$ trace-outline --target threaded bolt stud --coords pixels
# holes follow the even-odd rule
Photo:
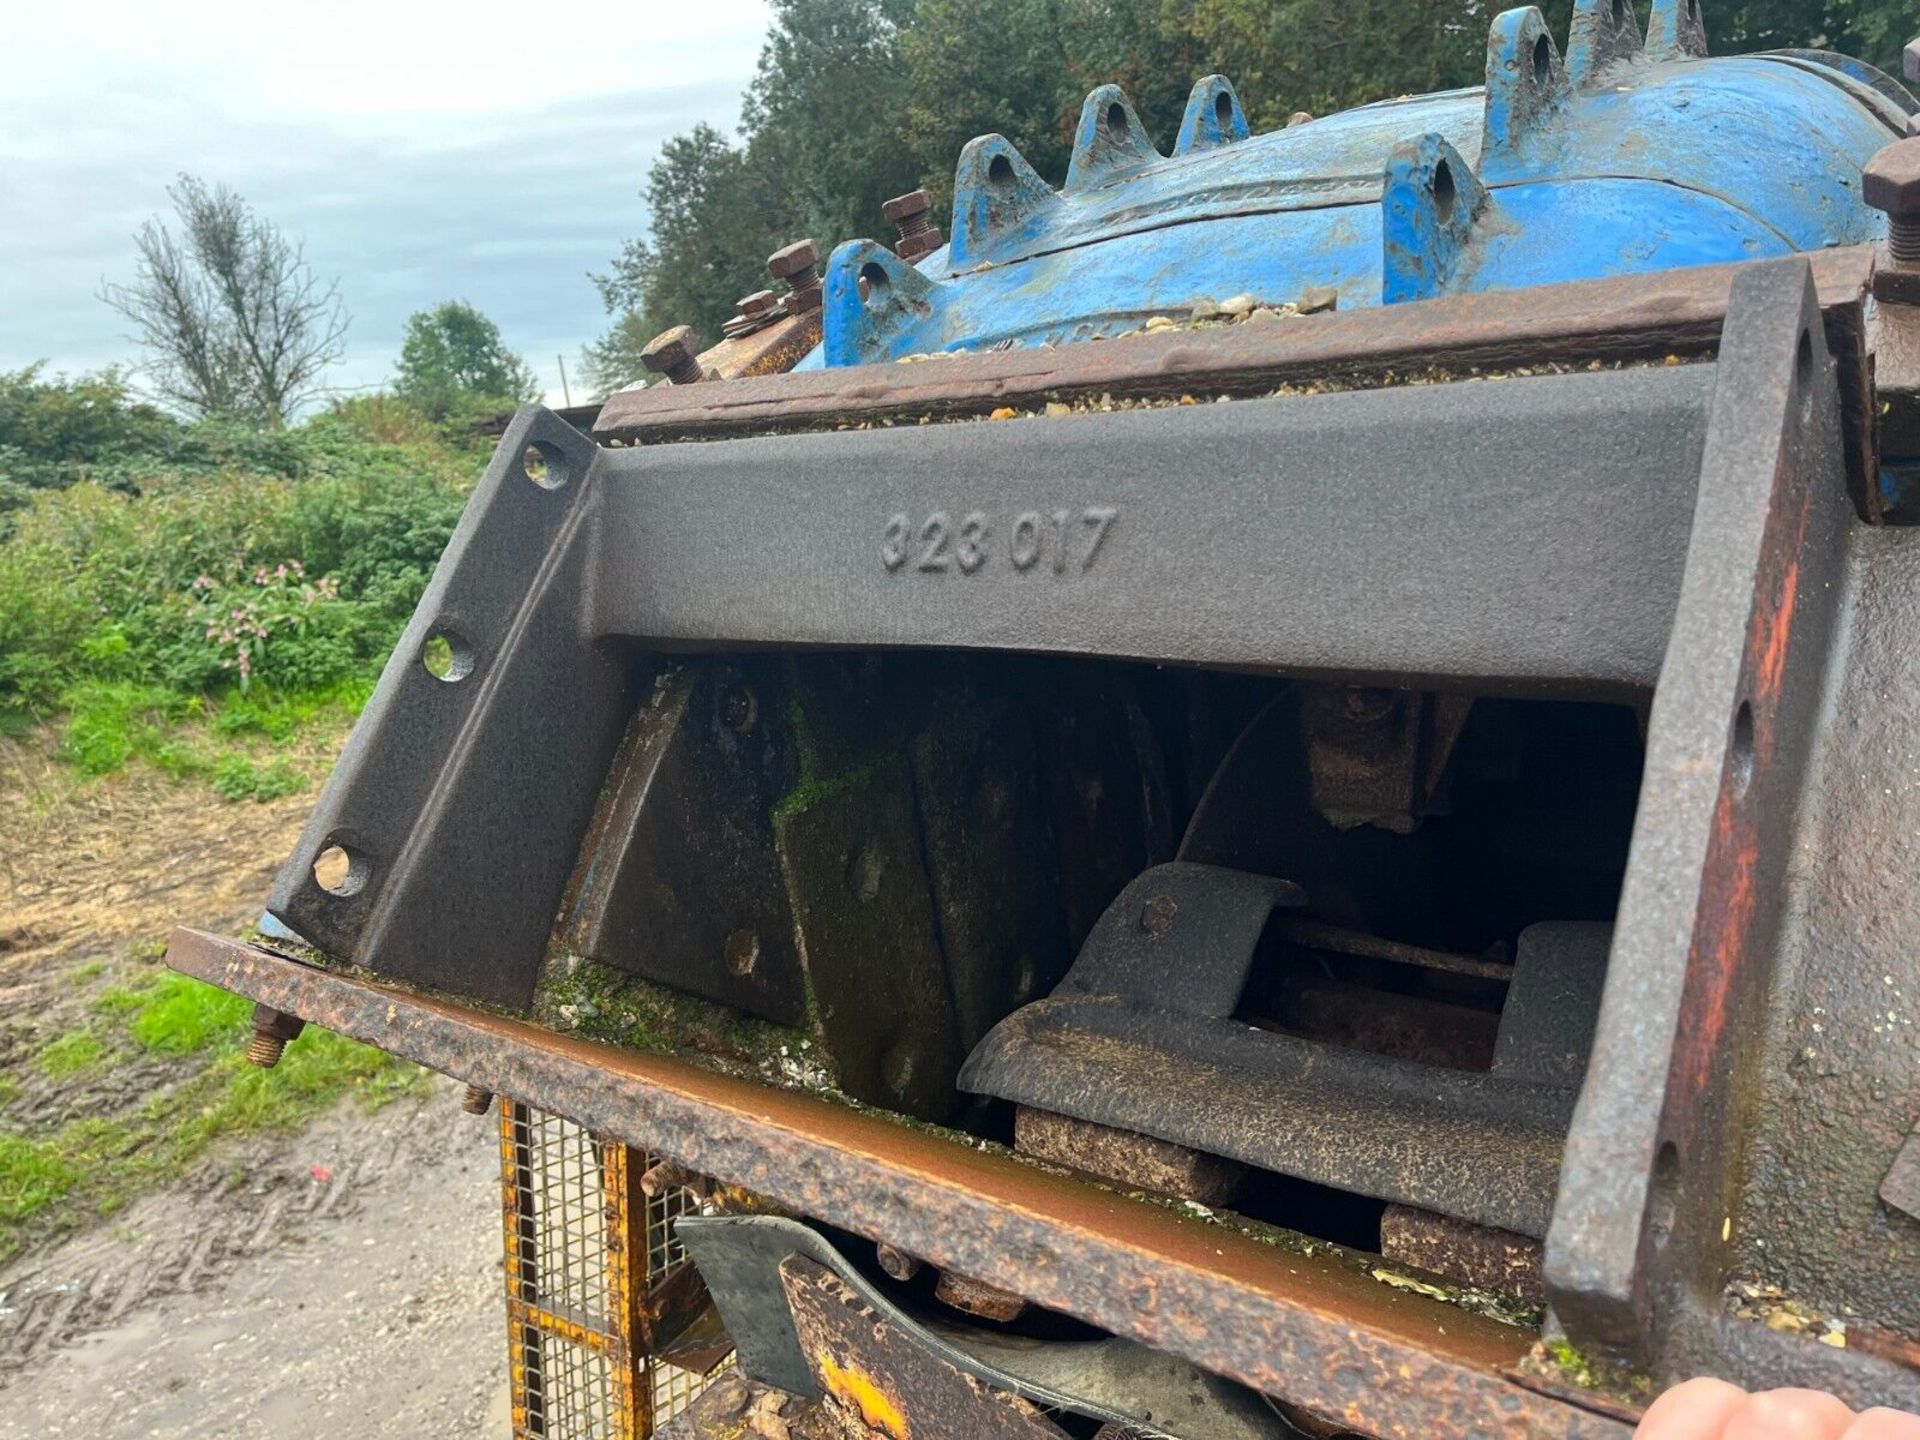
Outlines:
[[[1889,216],[1888,251],[1895,261],[1904,264],[1920,264],[1920,136],[1891,143],[1876,154],[1864,168],[1862,192],[1865,203]]]
[[[268,1070],[278,1064],[288,1043],[302,1033],[305,1021],[264,1004],[256,1004],[252,1019],[253,1034],[246,1052],[248,1063]]]
[[[784,281],[789,287],[787,304],[790,314],[801,314],[819,308],[822,302],[822,280],[817,268],[819,256],[818,247],[812,239],[804,239],[781,249],[769,257],[767,264],[768,274],[777,281]]]
[[[692,327],[681,325],[666,330],[649,342],[642,352],[642,363],[651,372],[662,375],[672,384],[681,385],[697,383],[706,377],[699,364],[700,342]]]
[[[257,1032],[252,1036],[246,1052],[246,1059],[251,1065],[264,1069],[270,1069],[277,1065],[283,1056],[287,1041],[279,1036],[264,1032]]]

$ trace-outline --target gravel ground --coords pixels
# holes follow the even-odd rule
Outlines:
[[[143,1200],[112,1225],[74,1237],[9,1276],[0,1304],[0,1357],[16,1361],[0,1378],[0,1437],[131,1440],[135,1437],[278,1437],[325,1434],[340,1440],[508,1435],[496,1125],[460,1113],[454,1086],[440,1085],[424,1099],[401,1101],[371,1116],[349,1102],[301,1137],[261,1143],[246,1160],[247,1183],[215,1193],[186,1186]]]

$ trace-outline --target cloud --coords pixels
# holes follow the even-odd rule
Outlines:
[[[491,316],[557,394],[556,353],[573,357],[606,323],[586,272],[602,267],[647,218],[637,190],[662,141],[700,121],[731,127],[766,24],[764,0],[710,0],[696,12],[643,3],[502,9],[337,3],[269,17],[229,2],[36,10],[14,55],[39,55],[0,101],[0,332],[0,367],[42,360],[72,372],[135,359],[123,322],[94,297],[101,281],[130,275],[133,229],[166,207],[165,187],[180,170],[232,186],[304,246],[317,273],[338,277],[353,319],[348,360],[331,379],[343,386],[377,385],[389,373],[407,314],[446,298],[465,298]]]

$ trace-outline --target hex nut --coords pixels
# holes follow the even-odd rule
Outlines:
[[[793,243],[773,253],[767,261],[768,272],[776,280],[789,281],[797,275],[802,275],[816,265],[819,259],[819,252],[816,243],[810,238]]]
[[[1869,206],[1892,215],[1911,214],[1920,209],[1920,138],[1909,138],[1887,145],[1869,161],[1863,172],[1863,195]]]
[[[699,351],[698,336],[691,326],[680,325],[661,332],[642,350],[642,362],[648,370],[657,373],[668,373],[680,365],[697,358]]]
[[[924,189],[918,189],[907,194],[887,200],[882,207],[883,215],[891,222],[899,224],[930,212],[932,199]]]

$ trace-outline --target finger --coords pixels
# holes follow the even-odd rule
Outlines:
[[[1749,1400],[1746,1392],[1720,1379],[1702,1378],[1689,1381],[1666,1392],[1649,1407],[1636,1433],[1635,1440],[1718,1440],[1729,1420]]]
[[[1833,1395],[1811,1390],[1783,1389],[1756,1394],[1728,1420],[1722,1432],[1723,1440],[1841,1440],[1856,1418],[1853,1411]]]
[[[1895,1411],[1883,1408],[1876,1408],[1861,1413],[1845,1434],[1845,1440],[1920,1440],[1920,1416]]]

